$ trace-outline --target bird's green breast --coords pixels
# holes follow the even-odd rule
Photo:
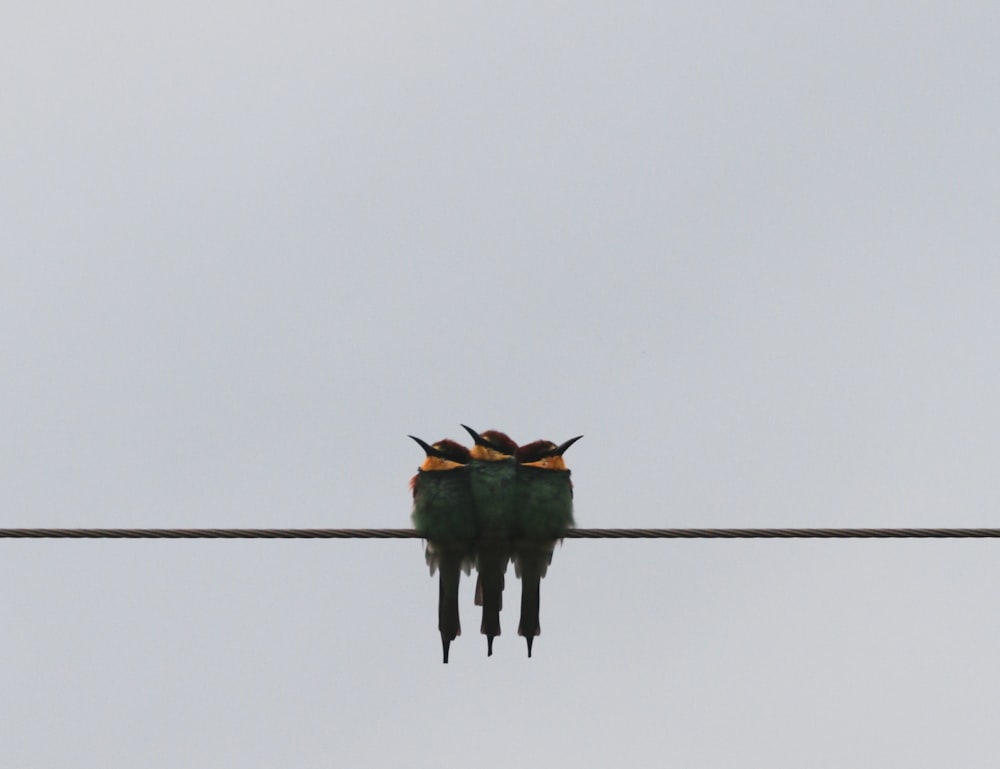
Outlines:
[[[469,468],[462,467],[445,471],[419,471],[415,484],[413,519],[414,527],[430,541],[469,541],[476,537],[476,526]]]
[[[532,540],[549,540],[562,538],[573,523],[572,487],[569,470],[556,470],[527,466],[518,466],[516,507],[517,513],[517,537]]]
[[[475,506],[480,532],[482,536],[509,536],[514,520],[515,488],[517,477],[517,465],[514,459],[494,461],[474,460],[469,464],[471,492]]]

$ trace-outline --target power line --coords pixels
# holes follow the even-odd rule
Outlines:
[[[895,539],[914,538],[937,539],[974,538],[1000,538],[1000,528],[672,528],[668,529],[577,529],[569,531],[566,538],[595,539],[600,538],[623,539]]]
[[[0,529],[0,538],[44,539],[48,538],[105,539],[394,539],[421,538],[421,534],[412,529],[241,529],[232,528],[222,529],[199,528],[195,529],[163,529],[159,528],[139,529],[112,528],[108,529],[89,528],[73,529],[35,529],[17,528],[13,529]]]
[[[1000,538],[1000,528],[667,528],[663,529],[592,528],[568,530],[566,539],[914,539]],[[253,529],[224,528],[169,529],[157,528],[134,529],[122,528],[0,528],[0,538],[23,539],[421,539],[424,535],[413,529],[335,529],[275,528]]]

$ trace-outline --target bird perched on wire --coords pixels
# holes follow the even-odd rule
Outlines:
[[[425,459],[410,483],[414,499],[412,518],[415,528],[427,539],[426,558],[433,576],[435,569],[439,572],[438,626],[441,635],[444,663],[448,663],[450,643],[461,633],[458,599],[461,570],[468,572],[475,557],[474,543],[477,533],[469,465],[471,457],[468,449],[454,441],[445,439],[431,445],[416,437],[410,436],[425,451]]]
[[[520,617],[518,634],[526,638],[528,653],[530,658],[534,638],[540,634],[540,580],[546,575],[556,542],[564,537],[568,529],[573,526],[572,483],[563,456],[567,449],[583,436],[578,436],[558,445],[550,441],[539,440],[518,448],[515,453],[517,464],[515,503],[516,517],[514,526],[513,555],[515,572],[522,582]]]
[[[479,574],[476,591],[476,604],[482,606],[481,633],[487,636],[488,657],[493,653],[493,639],[501,633],[499,614],[502,608],[502,594],[504,587],[504,577],[510,556],[510,538],[514,522],[515,486],[517,477],[516,444],[510,437],[500,431],[490,430],[481,434],[466,425],[461,425],[474,440],[469,465],[471,493],[474,504],[478,534],[476,562]]]

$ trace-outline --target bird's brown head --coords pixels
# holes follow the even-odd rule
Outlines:
[[[490,430],[480,433],[465,425],[461,425],[475,441],[470,453],[472,459],[491,461],[501,461],[509,459],[515,455],[518,449],[517,445],[509,436],[502,432],[494,430]]]
[[[437,471],[454,469],[468,463],[471,458],[469,449],[450,439],[443,439],[431,445],[412,435],[408,436],[424,449],[426,457],[420,468],[423,471]]]
[[[583,436],[578,436],[558,445],[550,441],[540,440],[527,444],[518,448],[515,456],[520,464],[524,465],[556,470],[567,470],[563,457],[566,450]]]

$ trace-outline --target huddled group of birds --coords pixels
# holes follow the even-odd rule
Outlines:
[[[539,617],[540,580],[546,574],[556,542],[573,526],[572,483],[562,455],[581,435],[559,444],[542,439],[519,447],[508,435],[493,429],[480,433],[462,424],[475,443],[471,449],[447,438],[432,444],[410,435],[427,454],[411,484],[414,499],[413,524],[427,542],[426,557],[432,573],[439,572],[439,601],[438,614],[444,662],[448,662],[450,643],[461,633],[458,597],[461,572],[478,568],[475,604],[482,607],[481,633],[487,636],[487,654],[492,655],[494,638],[499,634],[505,572],[511,560],[522,583],[519,635],[525,637],[530,658],[534,638],[540,634]]]

